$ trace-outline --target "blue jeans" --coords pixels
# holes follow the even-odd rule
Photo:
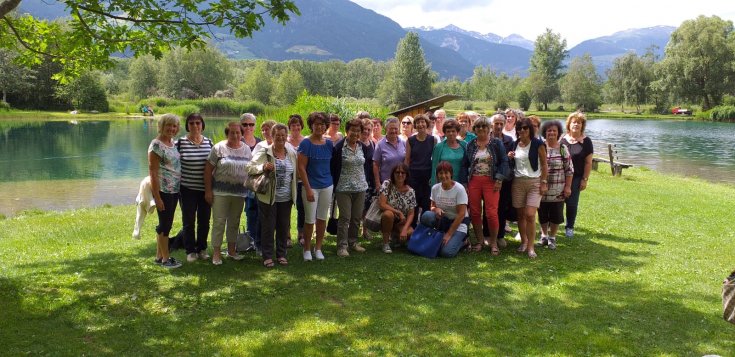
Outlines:
[[[246,224],[247,230],[250,234],[253,239],[253,243],[259,250],[261,247],[261,243],[260,230],[261,232],[260,224],[258,224],[258,207],[257,203],[258,201],[254,194],[249,193],[245,200],[245,212],[247,220]]]
[[[565,228],[574,228],[575,223],[577,214],[580,195],[581,192],[580,189],[582,178],[581,176],[574,176],[571,187],[571,195],[565,200],[566,208],[566,224]]]
[[[463,246],[466,238],[467,238],[467,234],[456,230],[448,242],[441,247],[440,252],[440,256],[448,258],[456,256]],[[435,213],[431,211],[426,211],[421,216],[420,223],[428,227],[432,227],[441,232],[446,232],[450,227],[453,221],[445,217],[438,220]],[[469,217],[465,217],[462,224],[469,225]]]

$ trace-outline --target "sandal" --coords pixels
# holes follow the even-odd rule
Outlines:
[[[517,251],[521,253],[525,253],[527,249],[526,245],[524,244],[522,244],[522,245],[518,247]]]
[[[529,251],[528,253],[528,257],[531,259],[535,259],[537,257],[537,253],[536,255],[535,251]]]
[[[263,261],[263,266],[267,268],[271,268],[274,267],[274,263],[272,259],[267,259]]]
[[[473,245],[472,246],[471,248],[473,252],[478,252],[482,251],[483,245],[482,243],[477,243]]]
[[[278,263],[283,266],[287,266],[288,265],[288,261],[285,257],[281,257],[277,259]]]
[[[496,246],[497,247],[492,247],[491,250],[491,255],[496,256],[498,256],[500,252],[498,247]]]

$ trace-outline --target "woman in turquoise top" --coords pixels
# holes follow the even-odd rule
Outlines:
[[[463,164],[466,151],[466,143],[457,139],[460,128],[459,123],[455,120],[446,120],[442,126],[442,130],[445,136],[445,140],[435,146],[432,153],[432,170],[431,185],[437,183],[436,176],[436,168],[439,162],[446,161],[452,165],[453,171],[453,180],[465,185],[467,184],[467,167]]]

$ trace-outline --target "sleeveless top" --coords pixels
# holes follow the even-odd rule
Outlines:
[[[431,170],[432,167],[431,162],[431,157],[435,143],[435,139],[432,135],[427,135],[423,142],[418,140],[416,135],[407,138],[411,148],[411,158],[410,169]]]

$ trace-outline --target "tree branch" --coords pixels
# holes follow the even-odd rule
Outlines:
[[[131,22],[136,24],[143,23],[150,23],[173,24],[182,24],[185,22],[182,20],[175,20],[153,19],[139,19],[123,16],[119,16],[108,13],[100,11],[81,5],[76,6],[82,10],[113,19]],[[198,26],[213,25],[217,22],[214,21],[206,22],[195,22],[187,21],[186,23],[190,25]]]
[[[23,39],[17,30],[12,23],[12,21],[5,16],[2,16],[3,19],[11,30],[16,38],[23,47],[28,50],[39,55],[47,56],[55,58],[59,58],[61,56],[56,55],[46,52],[40,51],[34,48]]]
[[[14,9],[20,4],[21,0],[3,0],[1,1],[0,2],[0,17],[4,18],[6,14],[7,14]]]

